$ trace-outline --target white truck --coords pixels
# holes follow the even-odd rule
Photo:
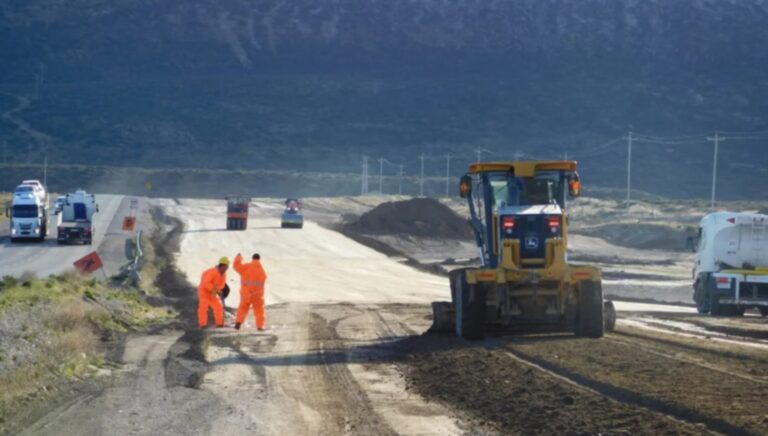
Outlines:
[[[11,206],[6,210],[6,214],[10,219],[10,234],[11,242],[17,242],[23,240],[34,240],[43,242],[47,234],[47,226],[48,220],[47,209],[47,205],[35,191],[21,188],[32,188],[29,186],[21,185],[14,193],[12,199]]]
[[[79,190],[74,193],[66,194],[63,204],[58,214],[57,239],[57,244],[63,244],[77,242],[90,245],[92,244],[95,231],[93,220],[93,215],[98,212],[98,205],[93,194],[90,194],[83,190]]]
[[[699,312],[723,316],[742,316],[747,308],[757,308],[763,316],[768,316],[768,234],[768,215],[749,213],[717,212],[706,215],[699,223],[699,243],[695,257],[693,297]]]

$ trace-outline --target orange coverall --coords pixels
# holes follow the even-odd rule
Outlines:
[[[198,289],[199,306],[198,307],[198,319],[200,328],[205,328],[208,323],[208,307],[213,309],[216,326],[223,326],[224,322],[224,318],[223,307],[218,294],[224,287],[226,283],[226,273],[222,274],[216,266],[203,272],[201,280]]]
[[[234,260],[234,269],[241,275],[240,302],[236,316],[236,323],[242,324],[247,316],[248,310],[252,304],[257,328],[263,329],[265,325],[264,296],[264,287],[267,276],[259,260],[254,258],[250,263],[242,264],[242,255],[237,255]]]

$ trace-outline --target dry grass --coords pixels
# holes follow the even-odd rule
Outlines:
[[[10,206],[11,194],[6,192],[0,192],[0,222],[4,222],[8,220],[5,213],[6,212],[6,208]]]

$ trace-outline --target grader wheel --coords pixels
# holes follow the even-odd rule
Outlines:
[[[582,337],[599,338],[603,336],[605,327],[604,316],[604,304],[602,296],[601,282],[584,281],[579,284],[576,322],[575,329],[575,335]]]

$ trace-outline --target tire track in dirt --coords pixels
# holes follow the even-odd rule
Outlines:
[[[519,360],[510,356],[503,340],[491,340],[481,343],[461,340],[449,335],[428,334],[401,341],[403,352],[407,353],[406,372],[411,388],[430,400],[446,403],[470,416],[467,422],[475,432],[514,434],[608,434],[624,433],[653,434],[681,434],[698,435],[707,430],[701,426],[669,418],[665,414],[607,397],[597,390],[563,376],[532,365],[528,359]]]
[[[335,411],[335,425],[325,429],[331,432],[320,432],[330,434],[341,429],[343,434],[396,434],[376,413],[365,393],[355,380],[347,366],[348,360],[342,339],[338,334],[337,329],[338,324],[350,315],[329,321],[313,311],[309,324],[311,349],[317,350],[317,357],[320,363],[320,378],[317,382],[326,385],[326,390],[329,394],[328,398],[318,399],[325,404],[324,410]],[[327,353],[327,349],[331,349],[331,353]]]
[[[709,430],[731,434],[748,434],[763,433],[768,430],[768,419],[763,406],[761,390],[756,388],[753,380],[732,376],[724,377],[723,371],[713,369],[694,363],[670,359],[661,359],[630,342],[624,343],[608,340],[585,342],[570,340],[559,340],[542,341],[536,338],[517,338],[514,343],[502,342],[498,345],[518,356],[557,374],[566,377],[616,400],[673,416],[677,419],[692,423],[705,425]]]
[[[614,401],[632,406],[636,406],[661,415],[668,419],[673,419],[679,423],[695,426],[699,424],[704,424],[711,433],[740,434],[745,433],[742,429],[723,420],[710,417],[692,409],[668,403],[662,400],[627,389],[608,384],[559,366],[547,360],[535,357],[510,347],[501,347],[505,354],[519,362],[592,393],[609,398]]]
[[[677,362],[698,366],[702,368],[720,373],[727,377],[734,377],[760,384],[768,385],[768,380],[763,379],[739,372],[735,372],[732,368],[719,367],[714,365],[701,362],[693,359],[676,356],[665,352],[659,351],[647,346],[641,344],[636,341],[627,341],[614,337],[604,339],[629,347],[633,347],[642,350],[647,353]]]

